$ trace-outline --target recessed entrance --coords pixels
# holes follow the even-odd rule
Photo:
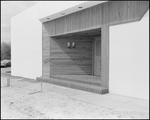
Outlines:
[[[51,49],[51,55],[55,54],[55,58],[56,56],[58,60],[60,57],[60,61],[65,61],[66,58],[69,62],[70,60],[70,66],[69,63],[67,64],[67,61],[62,64],[62,63],[53,65],[55,64],[51,64],[51,73],[49,74],[54,75],[89,75],[96,76],[100,77],[101,75],[101,34],[101,28],[97,29],[82,31],[73,33],[65,34],[54,36],[51,37],[51,46],[52,44],[51,48],[55,48],[53,43],[57,44],[57,45],[62,47],[60,48],[57,47],[57,48],[62,50],[57,50],[57,53],[55,53],[54,54],[53,49]],[[75,43],[76,47],[71,49],[70,47],[67,48],[68,43]],[[61,55],[62,57],[56,55],[58,52],[62,53]],[[51,61],[54,62],[56,58],[52,59]],[[59,64],[60,66],[60,68],[59,68],[58,64]],[[66,64],[64,67],[62,66],[65,64]],[[55,68],[53,71],[53,67]],[[58,73],[58,74],[56,73],[57,71]],[[65,59],[63,58],[66,57]],[[56,61],[58,61],[57,59]],[[66,66],[68,65],[68,67]],[[62,69],[63,67],[63,71]],[[73,69],[75,70],[72,70]],[[56,72],[53,72],[54,71]]]
[[[101,41],[101,39],[105,39],[100,33],[104,34],[105,29],[98,28],[98,29],[87,30],[64,34],[49,37],[50,45],[49,51],[50,49],[49,58],[49,62],[45,63],[45,67],[44,72],[47,72],[50,76],[48,77],[42,76],[42,78],[38,78],[38,80],[42,80],[46,82],[71,88],[83,90],[100,94],[103,94],[108,93],[108,88],[105,84],[105,74],[104,76],[105,71],[104,66],[106,64],[102,64],[105,60],[105,56],[104,52],[105,52],[104,46],[101,45],[105,43],[105,41]],[[72,47],[72,43],[74,43],[75,47]],[[47,55],[46,51],[43,55]]]
[[[48,77],[43,76],[42,78],[38,78],[38,80],[42,79],[43,81],[58,85],[88,91],[96,93],[103,94],[108,93],[108,88],[102,84],[104,84],[104,83],[101,78],[102,78],[102,69],[101,60],[102,50],[101,33],[101,28],[97,29],[89,30],[86,30],[72,33],[64,34],[53,36],[50,37],[50,61],[43,65],[48,66],[50,67],[48,68],[50,76]],[[72,47],[72,43],[74,43],[74,47]]]

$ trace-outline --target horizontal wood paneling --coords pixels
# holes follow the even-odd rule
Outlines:
[[[51,62],[51,66],[54,66],[59,67],[60,65],[64,67],[70,65],[68,66],[74,65],[87,66],[91,66],[92,64],[92,60],[75,60],[67,59],[69,60],[65,59],[56,60],[58,59],[54,60],[56,59],[52,60],[50,60]]]
[[[139,20],[149,7],[149,1],[111,1],[109,2],[103,3],[81,11],[76,12],[60,18],[44,23],[45,27],[46,25],[51,36],[52,35],[57,35],[62,34],[75,32],[98,28],[106,24],[120,24],[126,22]]]
[[[55,75],[55,73],[57,73],[56,75],[74,75],[75,74],[75,75],[90,75],[91,74],[91,71],[90,72],[85,72],[83,70],[82,71],[80,70],[80,71],[75,71],[75,70],[64,70],[63,72],[62,70],[54,70],[53,69],[51,70],[51,75]],[[54,74],[53,74],[54,73]]]
[[[50,71],[51,75],[79,75],[77,74],[83,75],[87,75],[85,74],[91,75],[92,73],[92,39],[90,38],[81,38],[83,39],[77,38],[73,38],[69,37],[71,38],[61,38],[59,39],[55,38],[51,38],[50,43]],[[76,43],[76,47],[74,48],[67,48],[67,42],[74,42]]]

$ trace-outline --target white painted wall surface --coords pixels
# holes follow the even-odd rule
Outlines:
[[[110,59],[109,64],[109,89],[110,93],[118,94],[121,95],[134,97],[149,100],[149,11],[148,11],[145,16],[140,20],[142,21],[136,22],[128,23],[120,25],[110,26],[110,35],[109,42],[110,40],[109,47],[109,55]]]
[[[11,19],[11,49],[12,47],[11,53],[12,57],[11,58],[12,65],[11,69],[12,75],[24,77],[34,79],[42,75],[42,25],[40,21],[39,20],[38,5],[34,5],[36,6],[30,8],[15,16]]]
[[[52,15],[56,13],[69,8],[86,2],[87,1],[73,1],[75,2],[69,1],[64,2],[58,1],[54,2],[50,1],[42,2],[42,1],[38,4],[22,12],[11,18],[11,56],[12,54],[11,61],[12,62],[11,73],[12,75],[24,77],[33,79],[37,79],[35,78],[38,77],[42,76],[42,24],[39,19],[43,18],[43,17]],[[97,2],[93,2],[93,4],[97,4]]]

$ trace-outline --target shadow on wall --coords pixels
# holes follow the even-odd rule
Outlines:
[[[70,37],[62,37],[58,38],[50,38],[50,67],[51,75],[92,75],[92,38],[90,37]],[[68,48],[67,45],[68,42],[73,43],[71,42],[75,42],[75,48]]]

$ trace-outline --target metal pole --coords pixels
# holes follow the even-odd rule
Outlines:
[[[10,84],[10,80],[11,79],[7,78],[7,85],[9,88]]]
[[[41,77],[41,93],[42,91],[42,81],[43,79]]]

